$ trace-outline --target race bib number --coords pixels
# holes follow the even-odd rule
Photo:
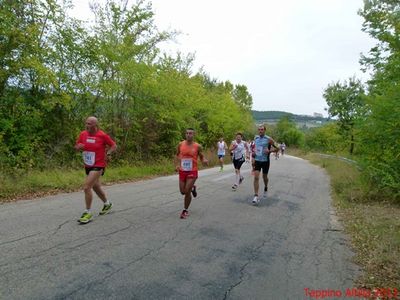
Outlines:
[[[83,151],[83,159],[85,164],[89,166],[93,166],[95,162],[95,152]]]
[[[255,152],[257,156],[262,156],[263,154],[263,147],[262,146],[258,146],[257,145],[256,150]]]
[[[193,167],[193,163],[192,159],[181,159],[181,167],[183,171],[192,171]]]

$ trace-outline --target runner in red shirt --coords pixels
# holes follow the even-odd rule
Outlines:
[[[186,219],[189,215],[188,209],[190,205],[192,198],[191,193],[195,198],[197,195],[196,187],[194,184],[198,176],[198,172],[197,161],[199,157],[203,164],[208,164],[208,160],[204,156],[202,152],[202,147],[198,143],[194,142],[194,129],[188,128],[186,131],[186,139],[178,144],[175,162],[176,171],[179,171],[179,188],[182,195],[184,195],[184,208],[180,216],[181,219]]]
[[[81,223],[87,223],[91,221],[93,216],[91,212],[91,208],[93,197],[92,188],[98,196],[104,203],[104,205],[100,215],[108,214],[112,206],[112,203],[108,201],[106,195],[101,187],[100,178],[104,173],[108,158],[109,155],[116,150],[116,143],[105,133],[99,129],[97,117],[93,117],[88,117],[85,123],[87,129],[80,133],[75,145],[75,149],[82,152],[85,169],[87,176],[84,183],[84,188],[86,209],[78,221]]]

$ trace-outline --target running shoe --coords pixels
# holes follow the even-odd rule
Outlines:
[[[244,181],[244,177],[242,176],[240,176],[239,183],[240,184]]]
[[[92,219],[92,214],[87,212],[84,212],[81,217],[80,216],[79,222],[85,224],[91,221]]]
[[[264,187],[264,189],[263,196],[266,197],[267,196],[268,188],[269,187]]]
[[[232,186],[232,190],[236,191],[237,187],[237,184],[233,184]]]
[[[108,203],[110,204],[104,204],[104,205],[101,211],[100,211],[99,215],[104,215],[110,212],[112,205],[112,203]]]
[[[180,219],[185,219],[189,216],[189,212],[187,210],[183,210],[180,216]]]
[[[259,203],[259,200],[257,195],[255,195],[252,201],[252,204],[255,205]]]
[[[195,184],[192,188],[191,194],[192,192],[193,197],[197,197],[197,192]]]

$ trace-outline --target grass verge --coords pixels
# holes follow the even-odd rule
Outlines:
[[[18,171],[11,175],[0,174],[0,202],[4,202],[22,199],[38,197],[61,192],[68,192],[80,190],[86,176],[83,168],[78,170],[57,168],[57,169],[42,171]],[[153,164],[145,164],[139,163],[134,166],[111,166],[106,169],[106,173],[102,179],[103,184],[108,184],[133,181],[150,178],[156,176],[174,174],[174,167],[171,161],[164,160]]]
[[[28,199],[64,192],[68,192],[80,190],[84,181],[85,176],[84,169],[53,168],[53,169],[41,171],[35,170],[27,171],[21,170],[17,170],[12,174],[4,174],[0,172],[0,202],[7,202],[22,199]],[[134,165],[115,166],[114,162],[107,167],[105,176],[101,180],[103,184],[109,184],[134,181],[152,178],[151,177],[175,174],[173,159],[163,159],[151,164],[138,162]],[[213,167],[219,163],[216,153],[206,149],[205,156],[209,161],[209,167]],[[230,156],[225,156],[225,163],[230,162]],[[199,161],[199,169],[204,168]]]
[[[354,260],[363,270],[362,275],[357,279],[356,284],[360,287],[371,289],[394,288],[400,289],[400,207],[383,198],[381,202],[372,202],[365,199],[368,192],[360,177],[360,172],[355,165],[333,158],[325,157],[315,154],[308,154],[298,151],[292,152],[288,154],[299,156],[311,162],[324,168],[330,176],[331,180],[332,194],[334,205],[347,233],[351,237],[353,249],[356,254]]]

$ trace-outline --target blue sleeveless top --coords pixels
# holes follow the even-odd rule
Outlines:
[[[269,161],[269,154],[266,154],[264,150],[269,148],[270,137],[264,135],[263,137],[257,136],[255,138],[255,150],[254,148],[255,154],[255,160],[258,161]]]

